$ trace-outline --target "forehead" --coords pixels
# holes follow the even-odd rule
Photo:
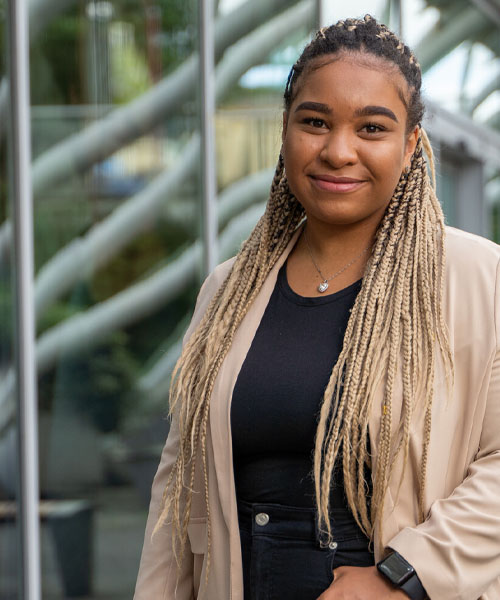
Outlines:
[[[406,117],[409,93],[407,82],[397,66],[384,59],[365,53],[356,52],[350,53],[323,56],[310,63],[301,75],[298,81],[291,108],[299,101],[311,100],[314,95],[314,100],[338,107],[348,104],[355,108],[361,105],[389,105],[392,110]]]

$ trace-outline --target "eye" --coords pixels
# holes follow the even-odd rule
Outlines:
[[[315,117],[305,117],[302,121],[303,123],[311,126],[315,128],[321,128],[325,127],[325,121],[322,119]]]
[[[374,134],[386,131],[386,128],[380,125],[373,123],[366,123],[362,128],[362,132],[363,130],[367,133],[370,134]]]

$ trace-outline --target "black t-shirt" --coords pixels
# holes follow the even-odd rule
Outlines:
[[[279,272],[276,285],[236,382],[232,398],[231,419],[235,478],[237,497],[250,502],[275,503],[298,507],[315,507],[314,487],[312,474],[315,436],[322,398],[333,367],[341,351],[349,315],[361,286],[361,280],[338,292],[327,296],[309,298],[298,295],[287,285],[286,262]],[[341,468],[336,468],[331,501],[331,508],[346,508]]]
[[[341,351],[349,315],[361,286],[361,280],[338,292],[328,296],[308,298],[297,295],[287,284],[286,261],[279,272],[276,285],[236,382],[232,397],[231,418],[235,482],[237,499],[253,503],[275,503],[287,506],[315,508],[313,475],[314,441],[322,398],[333,367]],[[353,534],[361,531],[348,508],[344,492],[342,467],[339,459],[332,478],[331,509],[344,509],[344,524],[350,523]],[[427,593],[418,579],[411,597],[424,597]],[[346,564],[357,565],[355,552],[346,560]],[[366,476],[370,485],[369,472]]]

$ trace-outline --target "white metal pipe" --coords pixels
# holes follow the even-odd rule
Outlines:
[[[203,245],[204,249],[203,266],[205,275],[211,272],[217,264],[217,226],[216,203],[217,188],[216,177],[215,142],[215,129],[214,125],[215,111],[215,64],[214,9],[213,0],[199,0],[200,63],[201,97],[202,174],[202,190],[203,206],[202,215],[203,221],[202,228]]]
[[[403,10],[403,6],[401,0],[391,0],[391,27],[395,32],[400,39],[404,39],[404,27]]]
[[[29,28],[27,0],[17,0],[8,4],[10,105],[12,140],[12,181],[14,229],[16,330],[16,370],[18,409],[19,471],[19,504],[22,564],[21,569],[22,590],[18,596],[24,600],[41,600],[40,538],[39,523],[38,436],[35,353],[33,239],[31,165],[30,101],[29,84]]]
[[[318,30],[323,27],[326,26],[325,19],[324,0],[316,0],[316,27]]]

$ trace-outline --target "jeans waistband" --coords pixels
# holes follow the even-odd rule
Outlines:
[[[307,540],[317,542],[327,536],[319,534],[315,509],[287,506],[269,503],[250,503],[239,499],[238,504],[239,527],[254,535],[260,535],[282,537]],[[337,542],[358,539],[367,539],[357,525],[348,509],[333,509],[330,513],[333,536]]]

